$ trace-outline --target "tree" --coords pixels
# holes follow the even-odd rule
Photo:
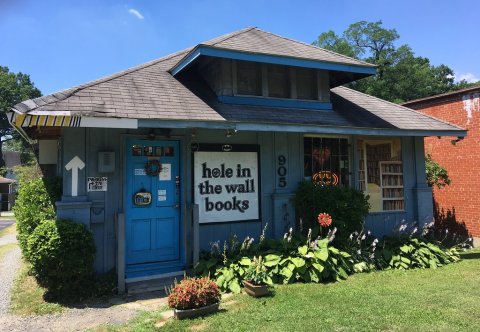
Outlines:
[[[348,29],[340,36],[331,31],[320,34],[314,45],[378,65],[377,75],[351,83],[351,87],[365,93],[387,100],[398,103],[410,100],[430,96],[470,86],[465,80],[455,84],[453,70],[445,65],[433,66],[428,58],[415,56],[413,51],[407,44],[396,47],[395,43],[400,37],[395,29],[386,29],[382,27],[382,21],[374,22],[361,21],[350,25]]]
[[[27,149],[26,143],[9,124],[6,114],[14,105],[25,100],[42,96],[41,92],[36,88],[28,75],[20,72],[15,74],[9,71],[8,67],[4,67],[0,66],[0,151],[2,151],[2,146],[4,142],[11,139],[22,140],[21,149]],[[0,167],[6,166],[2,154],[0,155]]]

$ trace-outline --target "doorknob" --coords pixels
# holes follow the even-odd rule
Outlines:
[[[173,207],[175,208],[179,208],[180,206],[180,204],[174,204]]]

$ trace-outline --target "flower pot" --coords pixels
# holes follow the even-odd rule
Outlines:
[[[184,319],[193,318],[197,317],[211,314],[217,312],[219,307],[220,302],[219,302],[203,307],[192,309],[183,309],[185,310],[178,309],[174,309],[174,317],[180,320]]]
[[[244,289],[246,293],[254,297],[261,297],[269,294],[269,286],[265,284],[266,285],[256,285],[248,281],[244,280],[243,282],[244,286]]]

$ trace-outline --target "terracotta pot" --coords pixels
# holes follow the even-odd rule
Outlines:
[[[269,294],[269,290],[268,285],[256,285],[248,281],[244,280],[243,283],[245,288],[244,289],[246,293],[254,297],[261,297]]]
[[[218,302],[213,304],[203,307],[192,309],[188,309],[182,310],[178,309],[174,309],[174,314],[175,318],[179,319],[179,320],[198,317],[201,316],[208,315],[214,313],[218,311],[220,302]]]

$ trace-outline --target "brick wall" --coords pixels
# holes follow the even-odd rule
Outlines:
[[[461,93],[455,93],[405,105],[424,113],[459,126],[468,130],[468,136],[454,145],[450,142],[457,137],[429,137],[425,139],[425,151],[437,162],[446,168],[452,181],[451,185],[441,189],[435,188],[433,192],[436,211],[436,220],[439,224],[443,224],[453,231],[469,236],[480,237],[480,185],[479,181],[480,175],[480,88],[474,90],[470,89]]]

